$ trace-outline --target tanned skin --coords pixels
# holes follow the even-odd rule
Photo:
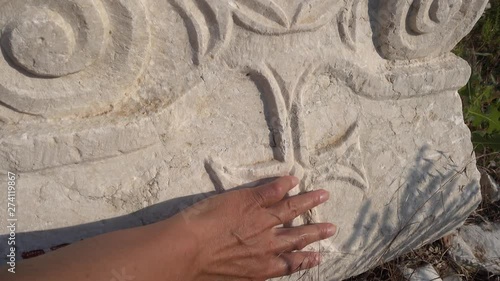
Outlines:
[[[286,194],[298,184],[298,178],[287,176],[255,188],[232,191],[208,198],[166,220],[146,226],[113,232],[87,239],[42,256],[19,262],[15,274],[8,272],[6,267],[0,271],[0,280],[25,281],[203,281],[251,281],[264,281],[270,278],[289,275],[295,272],[312,268],[320,263],[319,253],[300,251],[307,245],[334,235],[336,226],[328,223],[316,224],[283,229],[282,224],[289,221],[328,200],[329,194],[324,189],[286,198]]]

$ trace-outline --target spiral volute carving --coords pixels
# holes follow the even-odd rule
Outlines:
[[[49,117],[96,113],[107,109],[123,98],[134,84],[141,73],[148,57],[149,39],[149,31],[146,11],[140,0],[18,0],[9,1],[0,8],[1,48],[3,55],[0,59],[0,101],[17,111]]]
[[[488,0],[417,0],[407,1],[389,0],[380,2],[379,7],[376,11],[377,15],[371,15],[375,20],[378,33],[379,49],[384,58],[400,60],[437,56],[451,50],[472,28],[474,24],[482,13]]]

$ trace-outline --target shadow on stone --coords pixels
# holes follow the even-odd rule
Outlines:
[[[352,268],[342,268],[341,276],[352,276],[361,273],[370,268],[401,255],[408,251],[438,239],[455,228],[476,208],[476,204],[471,204],[473,200],[477,200],[479,189],[478,183],[472,182],[465,186],[457,186],[456,181],[462,174],[466,173],[466,168],[461,168],[451,163],[445,172],[440,172],[431,160],[426,159],[424,155],[428,148],[422,147],[408,176],[396,191],[383,210],[374,210],[372,199],[367,198],[360,210],[354,225],[355,230],[344,243],[346,248],[361,244],[366,254],[355,256],[346,252],[346,257],[352,260]],[[208,197],[213,196],[217,192],[209,192],[177,198],[153,205],[130,214],[123,216],[65,228],[21,233],[17,233],[18,257],[23,251],[43,250],[63,244],[70,243],[112,231],[145,225],[169,218],[186,208]],[[337,270],[331,266],[319,267],[320,273],[329,276],[336,275]],[[246,184],[234,189],[257,186],[273,179],[269,178]],[[452,196],[455,188],[459,188],[469,196]],[[316,280],[312,271],[306,280]],[[4,241],[9,237],[2,235],[0,240]],[[398,224],[392,224],[396,215]],[[462,206],[470,206],[466,210]],[[471,163],[465,163],[466,167]]]
[[[480,191],[478,183],[473,181],[462,187],[455,182],[463,175],[467,173],[467,169],[472,162],[464,163],[464,167],[460,167],[450,162],[445,172],[440,172],[431,160],[426,159],[424,155],[428,148],[423,146],[418,154],[407,178],[390,199],[384,210],[369,216],[373,203],[370,199],[366,200],[355,223],[355,227],[358,231],[369,230],[363,234],[355,232],[346,242],[347,247],[362,243],[364,244],[364,255],[355,257],[352,267],[347,270],[347,276],[353,276],[404,254],[409,251],[439,239],[457,227],[477,208]],[[392,225],[393,217],[397,215],[397,225]],[[456,189],[460,189],[461,195],[456,195]],[[329,269],[325,267],[325,272],[332,273]]]
[[[118,230],[141,226],[149,224],[166,219],[172,216],[186,208],[202,200],[215,194],[215,192],[209,193],[202,193],[168,200],[148,207],[127,215],[69,227],[48,230],[19,233],[16,234],[16,242],[18,246],[18,251],[17,255],[21,256],[22,253],[41,249],[43,250],[63,244],[75,242],[98,235]],[[5,241],[5,246],[9,235],[1,235],[0,241]]]

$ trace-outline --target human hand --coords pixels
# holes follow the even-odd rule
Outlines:
[[[289,228],[279,226],[329,199],[328,194],[324,189],[288,198],[284,197],[298,182],[297,178],[288,176],[259,187],[229,192],[203,200],[170,219],[146,226],[121,230],[89,238],[43,256],[21,262],[14,277],[6,271],[0,271],[0,279],[8,278],[17,281],[39,280],[44,281],[55,281],[70,280],[77,281],[137,280],[150,281],[157,280],[182,281],[218,281],[231,280],[262,281],[267,279],[291,274],[297,271],[312,268],[320,263],[319,253],[299,251],[308,244],[332,236],[335,231],[335,226],[326,223]]]
[[[191,267],[194,271],[194,280],[198,281],[247,280],[261,280],[288,275],[298,271],[308,269],[317,266],[320,261],[319,253],[299,251],[309,244],[332,236],[335,232],[335,225],[325,223],[288,228],[280,227],[284,223],[289,221],[328,200],[329,196],[328,192],[324,190],[319,190],[296,196],[284,198],[288,191],[298,184],[298,178],[287,176],[278,179],[271,183],[254,188],[234,191],[206,199],[185,210],[171,219],[170,223],[178,224],[174,229],[184,229],[195,241],[195,248],[196,254]]]

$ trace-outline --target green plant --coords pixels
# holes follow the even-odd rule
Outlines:
[[[455,48],[454,52],[469,62],[472,68],[472,75],[469,82],[460,92],[464,106],[464,117],[472,132],[472,140],[475,145],[478,152],[483,153],[500,152],[500,61],[500,1],[491,1],[491,7],[487,10],[471,33]]]

